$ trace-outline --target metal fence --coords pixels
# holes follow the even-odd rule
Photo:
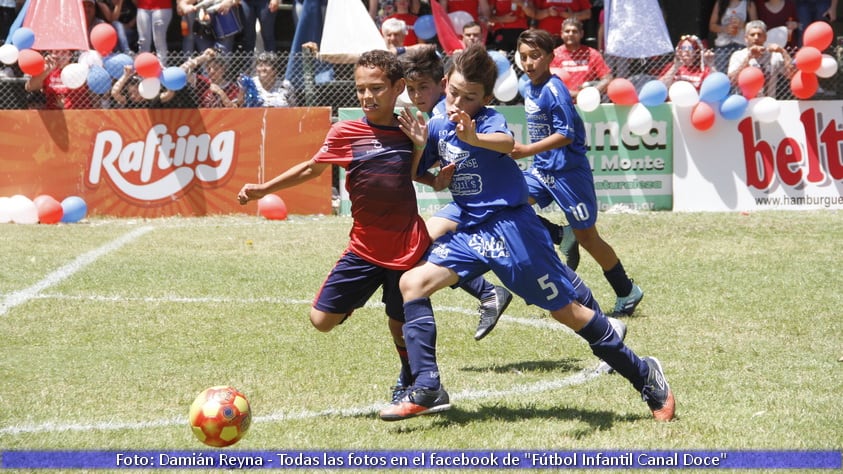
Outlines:
[[[286,76],[292,83],[295,106],[331,106],[335,115],[339,107],[354,107],[358,106],[353,81],[353,66],[349,64],[330,64],[319,61],[308,53],[292,54],[280,51],[277,55],[277,68],[280,77],[285,77],[288,65],[292,61],[292,74]],[[42,91],[26,92],[25,85],[27,79],[16,66],[10,66],[2,71],[0,82],[0,109],[37,109],[45,107],[45,97]],[[88,103],[81,105],[85,108],[144,108],[155,107],[178,108],[196,108],[200,102],[197,88],[188,85],[172,100],[163,105],[154,101],[130,101],[123,105],[112,99],[110,91],[97,95],[87,90]],[[672,55],[644,59],[606,58],[608,64],[612,67],[616,77],[627,77],[639,88],[648,81],[658,77],[658,72],[664,69],[672,60]],[[229,54],[225,56],[226,81],[236,84],[241,83],[242,76],[255,76],[255,54]],[[838,73],[830,77],[819,81],[820,87],[812,99],[817,100],[843,99],[843,81]],[[167,66],[178,66],[189,60],[191,56],[170,52]],[[788,81],[780,81],[778,99],[792,99]],[[839,65],[843,63],[843,47],[835,46],[825,52],[836,58]],[[513,106],[524,102],[519,95],[504,104]],[[506,57],[514,64],[513,52],[509,52]],[[513,66],[519,78],[523,73]],[[136,82],[131,83],[126,87],[137,87]],[[500,105],[501,101],[495,100],[492,105]],[[196,71],[200,74],[206,73],[200,68]],[[112,83],[117,79],[112,77]]]

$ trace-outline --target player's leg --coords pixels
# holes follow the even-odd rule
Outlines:
[[[480,340],[490,333],[494,328],[503,312],[508,306],[512,299],[512,295],[506,288],[493,285],[481,275],[474,278],[460,282],[458,286],[480,301],[478,326],[475,332],[475,340]],[[455,232],[458,226],[460,210],[454,203],[449,203],[425,222],[432,242],[449,232]]]

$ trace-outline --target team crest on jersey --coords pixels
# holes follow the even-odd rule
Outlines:
[[[461,165],[469,156],[469,152],[457,146],[451,144],[444,140],[440,140],[438,144],[438,150],[440,158],[443,164],[443,166],[451,163],[455,164],[457,169],[460,169]]]
[[[449,250],[446,245],[442,243],[434,242],[431,251],[432,254],[440,258],[445,259],[449,256]]]
[[[531,98],[527,97],[525,100],[524,105],[524,109],[526,114],[534,114],[539,112],[540,108]]]
[[[509,257],[509,252],[505,241],[502,237],[486,239],[481,235],[473,234],[469,241],[469,246],[477,253],[488,258],[498,258]]]

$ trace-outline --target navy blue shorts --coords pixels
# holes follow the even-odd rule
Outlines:
[[[598,213],[598,203],[594,186],[593,175],[588,168],[582,167],[562,172],[550,173],[532,167],[523,173],[528,186],[529,194],[542,209],[548,206],[555,201],[565,214],[569,224],[574,228],[581,229],[591,228],[595,225]]]
[[[385,304],[386,314],[392,319],[404,322],[403,300],[399,287],[399,280],[405,270],[393,270],[368,262],[350,251],[346,251],[337,262],[327,277],[314,300],[313,307],[318,310],[327,313],[350,314],[356,309],[363,306],[380,287],[384,288],[381,301]]]

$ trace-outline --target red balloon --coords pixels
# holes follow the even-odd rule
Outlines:
[[[807,46],[815,48],[821,52],[830,46],[833,40],[834,34],[833,28],[827,23],[823,21],[816,21],[807,26],[803,34],[803,47]]]
[[[738,84],[744,97],[748,99],[753,99],[764,86],[764,76],[761,68],[750,66],[743,69],[738,76]]]
[[[274,194],[268,194],[260,199],[258,202],[258,211],[263,217],[269,220],[283,220],[287,218],[288,212],[284,201],[278,196]]]
[[[63,216],[63,209],[60,202],[51,196],[47,195],[38,195],[33,201],[36,207],[40,224],[55,224],[59,222]]]
[[[820,67],[822,63],[822,53],[816,48],[809,46],[804,46],[796,53],[794,58],[797,69],[800,71],[808,73],[815,73]]]
[[[800,70],[796,72],[791,80],[791,90],[796,97],[800,99],[809,99],[815,94],[819,86],[817,76],[812,73],[807,73]]]
[[[162,69],[160,62],[154,54],[147,52],[139,53],[135,59],[134,64],[136,72],[143,78],[156,78],[159,76]]]
[[[713,108],[707,103],[702,101],[697,103],[694,107],[691,114],[691,124],[697,129],[701,131],[705,131],[709,129],[713,126],[715,119],[715,113]]]
[[[634,85],[628,79],[622,78],[614,78],[609,84],[607,90],[607,95],[612,102],[618,105],[635,105],[638,101],[638,97]]]
[[[43,56],[37,51],[30,49],[24,49],[19,52],[18,60],[18,64],[22,72],[31,76],[36,76],[42,73],[45,68],[45,61]]]
[[[108,23],[99,23],[91,30],[90,37],[91,44],[97,52],[104,56],[110,53],[116,45],[118,40],[116,31],[112,25]]]

